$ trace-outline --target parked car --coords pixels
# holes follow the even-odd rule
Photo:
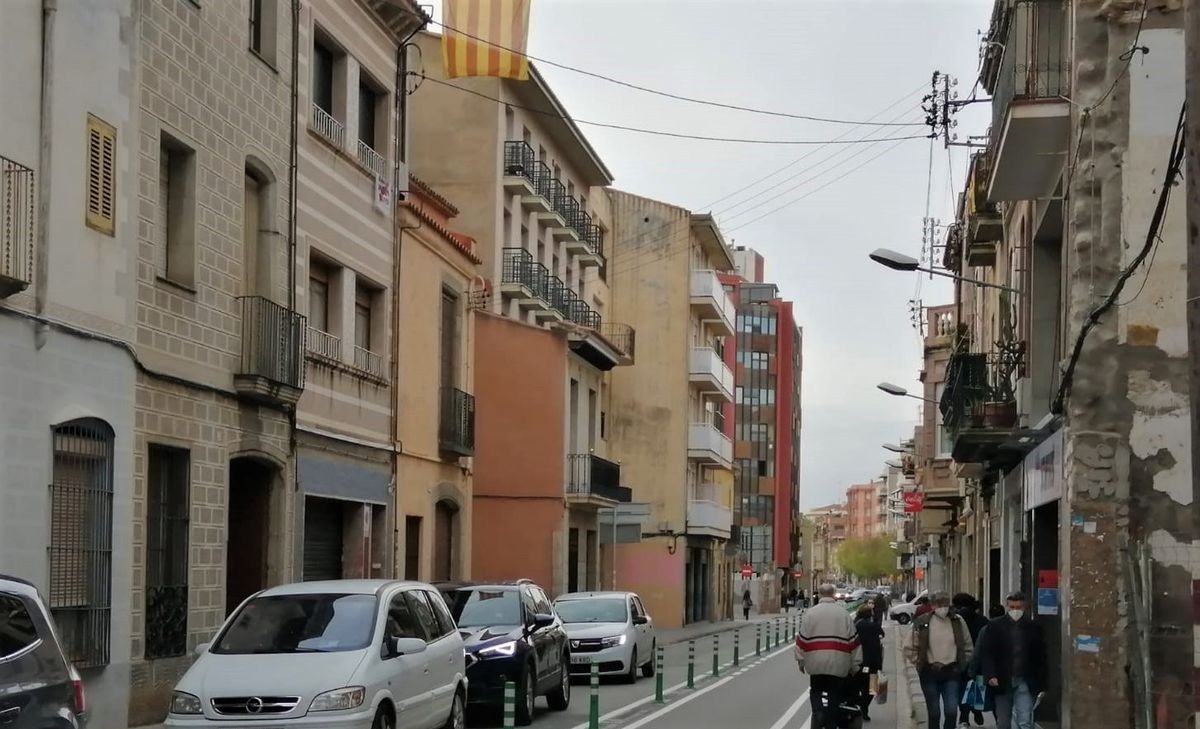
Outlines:
[[[585,592],[562,595],[554,602],[554,608],[563,622],[570,642],[571,672],[575,674],[588,674],[593,663],[598,664],[601,675],[621,675],[627,684],[636,682],[639,669],[644,677],[652,677],[655,672],[656,635],[653,624],[638,595],[631,592]]]
[[[906,624],[913,619],[918,608],[922,605],[928,602],[928,590],[922,590],[915,599],[910,602],[903,602],[892,605],[888,612],[889,617],[902,625]]]
[[[7,729],[79,729],[85,725],[85,698],[81,677],[65,656],[50,614],[36,588],[30,583],[19,578],[0,575],[0,727]]]
[[[466,682],[463,644],[449,610],[438,591],[426,583],[377,580],[338,580],[308,582],[269,588],[247,598],[227,620],[212,643],[197,647],[198,659],[177,684],[165,726],[179,729],[248,726],[380,729],[403,727],[462,729],[465,721]]]
[[[565,627],[541,588],[528,579],[498,584],[438,583],[457,623],[472,662],[467,671],[470,688],[468,695],[469,705],[502,706],[504,682],[512,681],[517,685],[516,722],[527,726],[533,719],[536,697],[545,695],[551,710],[566,710],[570,701],[570,651]]]

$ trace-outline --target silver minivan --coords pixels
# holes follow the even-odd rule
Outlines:
[[[199,658],[175,687],[166,726],[181,728],[223,728],[344,727],[348,729],[392,729],[398,726],[416,729],[462,729],[467,686],[463,644],[450,613],[438,591],[426,583],[377,580],[338,580],[300,583],[267,589],[248,598],[227,620],[212,643],[198,647]]]

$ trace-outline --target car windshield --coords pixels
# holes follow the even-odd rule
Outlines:
[[[518,592],[514,590],[500,590],[496,591],[468,589],[461,589],[446,595],[447,601],[450,605],[456,624],[460,627],[479,627],[503,625],[521,625],[521,612]]]
[[[603,598],[593,599],[574,599],[562,600],[555,603],[555,609],[564,623],[586,623],[609,622],[623,623],[627,621],[627,607],[625,599]]]
[[[245,604],[212,647],[212,652],[219,654],[279,654],[350,651],[367,647],[371,641],[376,613],[376,599],[374,595],[352,594],[302,594],[257,597]]]

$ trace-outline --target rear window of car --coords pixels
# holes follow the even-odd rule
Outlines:
[[[447,598],[455,621],[459,627],[518,626],[522,624],[520,597],[517,590],[493,590],[470,588],[457,590]]]
[[[214,644],[211,652],[219,654],[281,654],[348,651],[361,649],[370,645],[377,614],[377,599],[374,595],[354,594],[299,594],[257,597],[245,604]]]
[[[31,614],[24,602],[19,596],[8,593],[0,593],[0,660],[22,652],[37,643],[39,636]]]

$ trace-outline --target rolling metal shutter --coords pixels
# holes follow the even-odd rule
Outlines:
[[[305,516],[303,570],[303,581],[342,579],[343,524],[343,510],[338,502],[330,499],[306,498]]]

